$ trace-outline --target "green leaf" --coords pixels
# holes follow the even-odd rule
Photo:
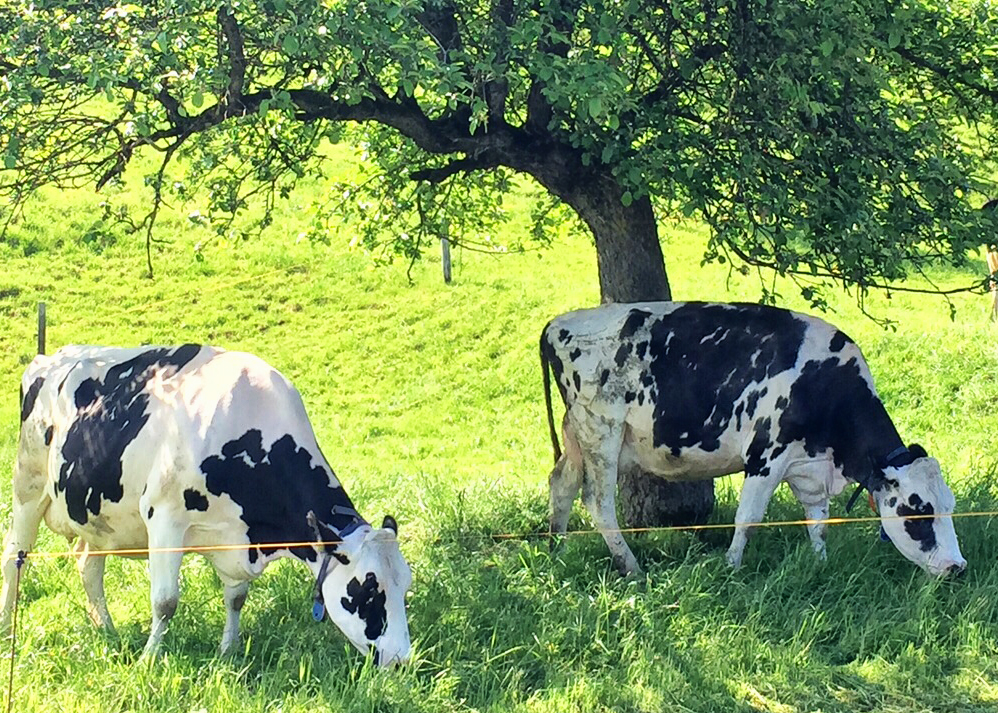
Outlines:
[[[16,157],[8,154],[4,156],[4,167],[7,169],[14,169],[17,163]]]
[[[820,44],[820,48],[821,52],[824,57],[830,57],[834,49],[834,44],[833,39],[829,38]]]
[[[300,47],[300,43],[294,35],[289,34],[284,36],[282,43],[282,48],[286,54],[293,55],[297,53]]]
[[[629,191],[625,191],[621,197],[621,201],[624,207],[629,207],[633,202],[633,194]]]
[[[202,92],[196,89],[191,98],[191,102],[195,107],[199,108],[203,105],[204,97]]]
[[[900,32],[898,28],[895,28],[890,31],[888,39],[888,46],[891,50],[895,48],[900,44],[901,38]]]
[[[589,98],[588,107],[589,116],[593,118],[599,118],[602,114],[603,107],[601,98],[598,96],[593,96]]]

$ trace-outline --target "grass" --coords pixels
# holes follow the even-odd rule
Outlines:
[[[803,528],[766,528],[752,538],[742,570],[732,572],[722,559],[730,532],[649,534],[629,538],[648,575],[638,583],[617,578],[599,536],[573,536],[554,552],[537,536],[495,540],[497,533],[535,534],[546,528],[546,476],[551,464],[535,342],[550,316],[598,301],[594,249],[584,238],[567,237],[549,251],[499,257],[457,251],[454,284],[444,286],[435,255],[416,265],[410,285],[403,264],[373,269],[367,256],[347,249],[349,234],[330,246],[298,241],[313,195],[307,191],[290,202],[265,238],[243,242],[211,241],[179,211],[165,216],[160,233],[173,242],[155,249],[156,279],[145,279],[142,241],[102,222],[95,198],[84,193],[50,194],[33,206],[0,251],[0,459],[12,463],[17,440],[17,380],[34,351],[35,302],[48,302],[50,350],[71,342],[116,344],[206,342],[257,353],[286,373],[301,390],[324,451],[367,519],[394,513],[415,578],[410,607],[414,664],[394,673],[375,670],[331,627],[310,621],[310,580],[303,567],[278,562],[253,586],[243,616],[244,653],[229,660],[215,656],[224,617],[220,587],[208,563],[194,555],[184,560],[182,605],[166,639],[167,656],[149,667],[136,661],[148,631],[148,582],[143,561],[111,558],[106,584],[120,639],[111,641],[88,623],[73,562],[41,560],[25,572],[14,686],[15,711],[517,711],[546,713],[608,711],[998,711],[998,522],[986,517],[958,519],[957,528],[971,569],[959,582],[930,581],[877,538],[872,523],[832,527],[827,564],[814,561]],[[955,322],[939,299],[898,294],[871,299],[870,310],[899,322],[898,332],[884,331],[859,313],[849,296],[834,295],[830,318],[861,344],[900,432],[939,457],[963,511],[996,509],[998,461],[990,447],[998,360],[985,296],[959,297]],[[688,299],[757,299],[759,283],[718,266],[698,267],[703,234],[696,226],[665,224],[664,243],[675,294]],[[739,478],[719,479],[715,523],[732,521]],[[783,488],[769,510],[769,519],[798,519],[801,511]],[[143,190],[128,184],[113,200],[140,207]],[[0,483],[0,519],[9,522],[10,484]],[[40,549],[63,550],[66,544],[43,529]],[[577,505],[570,528],[588,529],[588,518]],[[972,277],[951,270],[937,277],[948,284]],[[790,286],[778,285],[790,306],[801,308]],[[205,261],[193,259],[198,241]],[[519,217],[522,196],[510,208]]]

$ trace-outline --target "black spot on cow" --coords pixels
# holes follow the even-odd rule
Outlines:
[[[25,422],[30,415],[33,409],[39,393],[45,381],[45,377],[38,377],[30,384],[26,393],[22,391],[20,395],[20,402],[21,408],[20,417],[21,423]]]
[[[829,343],[829,350],[832,352],[840,352],[847,343],[852,343],[852,340],[843,332],[839,330],[836,330]]]
[[[630,403],[634,401],[636,397],[636,393],[632,391],[627,391],[624,397],[625,403]]]
[[[625,321],[619,333],[618,338],[622,340],[630,339],[645,323],[652,313],[642,310],[632,309]]]
[[[747,451],[745,466],[745,473],[747,477],[766,476],[771,472],[765,454],[773,445],[770,435],[771,419],[767,417],[754,422],[754,435]]]
[[[740,402],[737,406],[734,411],[734,415],[736,419],[736,429],[740,431],[742,427],[742,416],[744,412],[745,406],[744,402]],[[728,419],[729,424],[731,419]]]
[[[920,549],[925,552],[930,552],[937,546],[937,542],[933,526],[934,518],[927,517],[917,519],[905,520],[904,525],[907,534],[914,540],[919,542]],[[928,516],[934,514],[934,507],[929,503],[924,503],[918,494],[912,494],[909,499],[909,505],[902,503],[897,509],[898,515],[903,517],[915,515]]]
[[[648,341],[642,341],[635,346],[635,352],[639,359],[644,359],[648,349],[649,343]]]
[[[100,393],[101,382],[97,379],[89,378],[83,381],[77,388],[74,394],[74,401],[76,409],[82,409],[88,407],[96,401]]]
[[[44,435],[44,441],[45,445],[50,445],[52,441],[54,432],[54,427],[50,425],[47,428]]]
[[[654,424],[654,445],[659,446],[696,446],[708,452],[719,448],[721,436],[735,414],[741,427],[740,397],[753,384],[758,384],[794,367],[806,330],[807,324],[786,310],[764,306],[743,304],[732,307],[699,303],[688,303],[654,321],[650,328],[650,372],[654,378],[657,392],[664,397],[655,401]],[[701,342],[705,336],[717,334],[716,339]]]
[[[248,551],[249,560],[254,563],[260,554],[273,553],[278,548],[261,546],[267,543],[315,541],[315,534],[307,522],[308,511],[313,511],[319,521],[326,523],[337,532],[361,520],[347,494],[335,481],[335,475],[325,467],[323,459],[298,446],[290,434],[278,438],[268,449],[263,446],[261,430],[251,429],[242,436],[224,445],[220,454],[206,458],[200,465],[201,472],[205,474],[207,491],[216,496],[226,494],[242,508],[241,520],[247,524],[249,541],[257,547]],[[317,555],[311,546],[292,548],[292,553],[300,559],[314,561]]]
[[[365,634],[369,641],[374,641],[385,632],[387,618],[386,605],[386,594],[379,590],[379,586],[376,576],[368,571],[363,585],[354,577],[347,585],[347,597],[340,598],[342,607],[351,614],[356,614],[366,623]]]
[[[154,507],[149,507],[147,514],[147,519],[152,519],[152,518],[154,514]]]
[[[221,453],[224,458],[231,459],[244,455],[254,464],[259,464],[263,461],[267,454],[262,445],[262,433],[257,429],[251,429],[238,439],[228,442],[222,446]]]
[[[820,451],[831,450],[834,461],[845,477],[874,489],[883,486],[884,474],[873,468],[872,454],[893,450],[903,444],[883,405],[863,377],[856,357],[844,363],[834,357],[820,361],[812,360],[807,362],[791,388],[788,407],[780,415],[777,440],[782,443],[802,441],[808,454],[814,456]]]
[[[888,506],[893,508],[897,503],[897,497],[893,496],[888,500]]]
[[[581,349],[575,348],[569,354],[570,360],[575,361],[580,357],[582,353]]]
[[[654,384],[654,379],[648,372],[644,372],[640,378],[640,382],[643,387],[648,388],[652,387]]]
[[[605,385],[608,379],[610,374],[609,370],[605,369],[601,374],[600,379],[600,386]]]
[[[581,378],[580,374],[577,370],[573,375],[573,381],[576,391],[580,391],[581,387]]]
[[[565,329],[560,329],[558,336],[558,340],[566,345],[570,343],[572,339],[572,336],[569,331]]]
[[[782,411],[787,407],[789,403],[788,399],[784,396],[779,396],[775,403],[775,409]]]
[[[762,394],[759,390],[754,390],[748,394],[746,405],[746,414],[750,419],[754,417],[758,402]]]
[[[102,382],[94,378],[84,379],[74,394],[74,402],[77,406],[76,418],[68,429],[61,449],[62,461],[57,489],[64,492],[69,517],[81,524],[86,524],[89,514],[100,514],[102,499],[118,503],[123,495],[121,458],[125,449],[138,435],[148,420],[147,406],[150,398],[145,391],[147,383],[155,375],[170,367],[180,369],[196,356],[201,348],[196,345],[186,345],[173,349],[165,348],[151,349],[109,368]]]
[[[772,451],[769,457],[769,460],[773,460],[780,456],[787,449],[787,445],[782,444],[775,447]]]
[[[614,359],[618,367],[622,367],[633,349],[633,343],[628,342],[621,345],[616,352]]]
[[[185,508],[190,511],[195,510],[205,512],[208,508],[208,501],[205,495],[195,489],[188,488],[184,490],[184,494]]]
[[[645,400],[645,393],[644,391],[640,391],[639,393],[638,391],[638,402],[639,406],[644,404]]]

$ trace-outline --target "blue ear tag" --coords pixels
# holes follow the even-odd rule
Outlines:
[[[883,527],[882,525],[880,528],[880,537],[881,541],[888,542],[890,541],[890,539]]]
[[[323,602],[316,600],[313,605],[312,612],[313,619],[317,622],[321,622],[323,620],[325,613],[325,608]]]

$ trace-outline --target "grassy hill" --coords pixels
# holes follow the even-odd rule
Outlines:
[[[121,640],[111,641],[89,625],[74,564],[65,559],[39,561],[24,574],[13,709],[24,711],[580,711],[994,711],[998,705],[998,524],[983,516],[956,521],[970,572],[958,582],[931,582],[878,538],[871,522],[830,528],[828,563],[815,562],[802,527],[767,528],[752,538],[742,570],[731,572],[722,559],[730,532],[653,534],[629,538],[649,575],[639,583],[617,579],[600,536],[575,535],[555,554],[534,534],[546,529],[546,477],[551,464],[536,347],[541,326],[554,314],[598,302],[594,249],[583,236],[566,236],[549,250],[507,256],[455,251],[455,283],[444,285],[435,255],[414,266],[410,284],[403,264],[374,268],[368,256],[349,248],[349,226],[330,246],[299,239],[322,185],[295,195],[262,239],[219,241],[185,217],[195,206],[176,206],[158,226],[154,280],[146,279],[143,241],[103,219],[98,198],[84,192],[49,192],[33,205],[0,247],[0,415],[0,462],[12,463],[17,439],[17,381],[34,351],[35,303],[48,302],[50,351],[67,343],[121,344],[203,342],[255,352],[285,373],[301,390],[324,452],[367,519],[394,513],[415,578],[409,611],[416,661],[403,671],[374,671],[331,626],[310,621],[310,576],[292,563],[275,564],[252,588],[243,617],[244,654],[229,660],[215,656],[224,618],[220,586],[206,561],[193,555],[184,560],[182,605],[167,637],[165,659],[150,666],[135,664],[149,627],[148,581],[143,560],[111,559],[106,586]],[[940,460],[962,511],[997,510],[992,433],[998,359],[985,296],[958,297],[955,321],[941,299],[899,294],[871,297],[866,309],[899,325],[887,332],[863,315],[848,295],[834,294],[829,316],[861,345],[903,438],[922,443]],[[698,265],[705,236],[696,225],[667,223],[662,232],[675,296],[685,299],[756,300],[760,278]],[[712,521],[731,522],[740,480],[717,480],[719,503]],[[781,489],[768,514],[771,520],[800,518],[788,490]],[[147,199],[138,181],[119,190],[110,200],[137,208]],[[510,201],[511,231],[524,231],[525,195]],[[0,522],[9,523],[10,483],[0,481]],[[963,284],[975,275],[950,271],[932,276],[942,284]],[[39,549],[62,551],[67,545],[43,529]],[[788,306],[803,308],[792,285],[777,282]],[[591,527],[580,505],[570,527]],[[353,170],[347,156],[333,173]],[[500,532],[525,536],[495,541]]]

